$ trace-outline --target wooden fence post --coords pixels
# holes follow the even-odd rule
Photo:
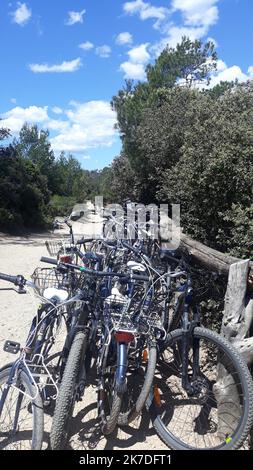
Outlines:
[[[221,330],[221,334],[231,341],[243,356],[247,363],[250,364],[253,362],[253,337],[248,337],[249,331],[253,318],[253,299],[247,296],[247,291],[249,267],[250,260],[243,260],[235,263],[230,266],[226,295],[225,296],[225,304],[224,313]]]

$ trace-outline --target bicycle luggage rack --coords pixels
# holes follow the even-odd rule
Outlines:
[[[41,393],[44,388],[49,386],[53,386],[56,390],[56,394],[52,398],[56,401],[59,391],[57,385],[44,362],[44,358],[41,354],[37,354],[33,356],[33,361],[26,361],[23,356],[22,363],[24,367],[32,384],[35,388],[35,394],[33,397],[20,388],[13,384],[9,385],[13,388],[17,390],[32,401],[36,399],[39,393]],[[46,373],[35,373],[31,371],[31,368],[42,368]],[[43,382],[39,383],[35,380],[39,378],[41,379],[42,377],[44,378],[48,377],[51,383]],[[35,358],[39,358],[41,362],[33,363]]]

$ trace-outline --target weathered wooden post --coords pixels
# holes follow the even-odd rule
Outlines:
[[[225,306],[221,330],[221,334],[231,341],[243,356],[249,366],[253,361],[253,337],[249,337],[249,331],[253,318],[253,298],[249,294],[248,288],[249,260],[242,260],[231,265],[229,271],[228,283],[225,298]]]
[[[230,266],[225,301],[224,312],[221,330],[221,334],[237,348],[249,366],[253,361],[253,337],[249,337],[249,332],[253,317],[253,298],[249,294],[248,290],[249,268],[250,260],[244,260],[234,263]],[[240,416],[240,399],[236,385],[232,374],[228,374],[221,361],[218,368],[218,379],[216,383],[214,392],[216,397],[218,409],[219,423],[219,431],[222,435],[226,434],[226,428],[228,424],[233,430],[233,422],[237,420]],[[252,440],[252,432],[251,434],[251,442]]]

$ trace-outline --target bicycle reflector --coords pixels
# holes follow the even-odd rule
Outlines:
[[[60,255],[59,257],[59,261],[63,263],[72,264],[72,256],[70,255]]]
[[[144,362],[147,362],[148,360],[148,351],[146,348],[143,352],[143,353],[142,357]]]
[[[131,343],[134,339],[134,335],[131,333],[123,331],[119,331],[115,333],[115,338],[118,343]]]
[[[155,404],[157,407],[161,407],[161,399],[160,392],[157,385],[155,383],[153,390],[153,395]]]

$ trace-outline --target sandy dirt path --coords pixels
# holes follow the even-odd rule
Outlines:
[[[152,428],[146,411],[142,418],[123,430],[118,428],[108,439],[104,438],[97,440],[96,435],[100,425],[97,420],[96,401],[96,389],[95,384],[86,390],[83,401],[76,406],[72,434],[68,449],[87,449],[95,445],[97,449],[154,449],[158,450],[167,448],[159,439]],[[24,344],[37,303],[31,295],[19,295],[6,283],[0,280],[0,367],[17,357],[3,351],[3,345],[6,340],[10,339]],[[27,237],[13,237],[0,234],[0,272],[16,275],[21,273],[28,278],[39,265],[40,256],[48,256],[44,243],[49,235],[35,235]],[[90,234],[94,226],[88,221],[85,228],[78,223],[74,223],[75,233],[83,233]],[[50,412],[47,413],[45,427],[45,444],[46,449],[51,422]]]

